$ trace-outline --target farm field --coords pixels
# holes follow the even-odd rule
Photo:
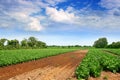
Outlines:
[[[0,0],[0,80],[120,80],[120,0]]]
[[[6,79],[11,80],[65,80],[69,79],[68,80],[72,78],[73,76],[74,78],[74,72],[77,66],[82,60],[85,56],[88,50],[77,50],[77,51],[65,53],[66,54],[61,54],[56,56],[52,56],[47,58],[39,59],[41,60],[32,61],[28,62],[15,65],[13,65],[6,67],[0,68],[0,80],[8,80]]]
[[[120,56],[120,49],[105,49],[105,51],[107,51],[113,54]]]
[[[104,78],[107,78],[108,80],[119,80],[120,74],[116,74],[116,76],[115,76],[116,78],[113,77],[112,75],[115,75],[115,74],[112,74],[112,73],[119,73],[120,72],[120,59],[119,56],[117,56],[112,54],[111,53],[109,54],[109,53],[105,52],[102,49],[91,49],[91,50],[89,50],[89,52],[87,54],[86,57],[83,59],[83,61],[80,63],[80,65],[77,67],[77,69],[76,69],[76,73],[78,80],[80,80],[80,79],[90,79],[91,80],[91,79],[94,80],[94,78],[90,78],[89,76],[92,76],[92,77],[104,77],[100,79],[100,78],[98,78],[97,80],[103,80]],[[111,76],[112,76],[112,78],[108,77],[108,76],[110,76],[110,75],[108,75],[107,77],[105,75],[103,76],[103,74],[106,74],[109,73],[109,74],[112,74]],[[108,72],[103,72],[103,71],[108,71]],[[111,73],[111,72],[113,72]],[[102,73],[102,74],[101,74]],[[117,76],[117,77],[116,77]],[[96,80],[96,79],[95,80]]]
[[[0,67],[5,66],[12,65],[13,64],[20,63],[24,62],[38,59],[43,58],[50,56],[61,54],[66,53],[64,52],[69,52],[77,50],[77,48],[71,49],[60,49],[56,48],[58,49],[28,49],[24,50],[26,49],[16,50],[0,50]]]
[[[62,80],[70,79],[75,80],[79,80],[83,79],[90,80],[101,80],[105,79],[112,80],[119,80],[120,74],[120,60],[119,56],[117,56],[111,53],[105,52],[104,49],[91,49],[87,50],[69,49],[41,49],[43,50],[37,49],[30,49],[26,50],[11,50],[2,51],[1,49],[1,54],[5,53],[13,54],[14,51],[14,55],[11,56],[13,60],[18,60],[21,58],[25,60],[21,61],[25,63],[18,64],[14,63],[11,64],[17,64],[15,65],[11,65],[7,67],[1,67],[0,70],[0,80],[40,80]],[[15,56],[15,54],[21,54],[21,56]],[[7,59],[6,57],[6,61],[10,61],[10,60]],[[47,54],[44,54],[40,55],[41,53],[45,53]],[[19,58],[14,58],[14,56],[17,57]],[[113,49],[117,51],[119,50],[115,49]],[[47,53],[50,53],[49,56]],[[38,55],[33,55],[33,54],[37,54]],[[3,59],[3,56],[0,58]],[[112,49],[108,49],[106,50],[110,50]],[[19,62],[16,63],[20,63],[20,60]],[[29,55],[29,56],[26,55],[30,54]],[[20,53],[23,52],[22,54]],[[51,56],[54,55],[56,56]],[[47,57],[50,56],[52,57]],[[44,59],[39,59],[42,58]],[[31,61],[28,60],[33,60]],[[28,62],[25,61],[30,61]],[[11,51],[11,53],[9,52]],[[75,51],[76,50],[78,51]],[[35,52],[32,52],[33,51]],[[63,54],[64,53],[66,54]],[[39,57],[38,56],[39,54]],[[33,57],[30,57],[31,56]],[[12,59],[11,61],[12,62]]]

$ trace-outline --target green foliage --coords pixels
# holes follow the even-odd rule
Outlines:
[[[120,49],[103,49],[106,51],[116,55],[120,56]]]
[[[107,70],[111,71],[115,73],[115,72],[119,72],[120,70],[120,58],[118,56],[114,56],[111,54],[106,53],[101,51],[102,50],[93,49],[95,50],[91,49],[93,50],[90,50],[86,56],[77,68],[76,70],[76,74],[78,79],[87,79],[89,76],[98,77],[100,76],[102,70]]]
[[[96,41],[95,41],[93,46],[97,48],[105,48],[106,47],[108,43],[106,38],[100,38]]]
[[[46,43],[43,42],[38,40],[34,37],[29,37],[28,39],[24,39],[20,42],[16,39],[12,40],[8,40],[3,38],[4,39],[0,39],[0,50],[5,49],[20,49],[18,48],[23,49],[29,49],[33,48],[31,49],[36,48],[46,48]],[[4,46],[5,42],[7,42],[6,46],[5,44]]]
[[[29,47],[35,48],[36,46],[37,48],[36,44],[37,46],[37,42],[38,40],[34,37],[29,37],[28,42]]]
[[[78,80],[81,79],[87,79],[88,78],[90,73],[90,69],[88,67],[87,61],[89,60],[85,59],[82,61],[82,62],[77,68],[75,73],[76,73]]]
[[[106,47],[108,48],[120,48],[120,41],[116,42],[114,42],[111,44]]]
[[[37,46],[39,48],[43,48],[48,47],[45,45],[47,44],[41,41],[37,41],[36,47]]]
[[[20,50],[0,50],[0,67],[9,65],[19,63],[28,61],[33,60],[34,60],[46,57],[55,55],[60,54],[67,52],[73,51],[77,49],[22,49]]]
[[[26,48],[28,48],[28,44],[27,39],[23,39],[21,42],[21,47]]]
[[[3,50],[5,46],[5,42],[8,40],[4,38],[2,39],[0,39],[0,51],[2,48]]]
[[[19,41],[15,39],[13,40],[8,40],[7,47],[11,48],[15,49],[13,48],[18,49],[20,45],[19,46]]]

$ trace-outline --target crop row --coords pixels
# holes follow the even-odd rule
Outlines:
[[[105,51],[111,52],[113,54],[120,56],[120,49],[105,49]]]
[[[98,77],[100,76],[101,72],[101,71],[106,70],[107,70],[111,71],[115,73],[120,71],[120,58],[116,56],[114,56],[111,54],[106,53],[100,50],[95,50],[97,49],[93,50],[90,50],[86,56],[77,68],[76,71],[76,73],[78,80],[83,79],[88,79],[89,76]]]
[[[21,50],[0,50],[0,67],[5,66],[7,66],[13,64],[20,63],[32,60],[34,60],[46,57],[55,55],[60,54],[67,52],[73,51],[77,49],[25,49],[27,50],[23,49]]]

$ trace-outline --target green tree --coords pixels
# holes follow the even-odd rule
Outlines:
[[[5,46],[5,42],[8,40],[4,38],[2,39],[0,39],[0,49],[3,49]]]
[[[28,46],[33,48],[37,47],[36,44],[37,46],[37,42],[38,40],[34,37],[29,37],[28,42]]]
[[[2,38],[4,39],[0,39],[0,46],[4,46],[4,45],[7,40],[8,39]]]
[[[8,40],[3,38],[4,39],[0,39],[0,49],[12,49],[25,48],[46,48],[47,47],[46,43],[42,42],[43,41],[38,41],[37,38],[33,37],[29,37],[28,39],[23,39],[21,42],[20,44],[19,41],[16,39],[12,40]],[[6,43],[7,41],[7,45],[5,45]]]
[[[97,48],[105,48],[107,46],[108,42],[107,43],[107,38],[100,38],[96,41],[95,41],[93,46]]]
[[[110,44],[106,47],[109,48],[120,48],[120,41],[116,42],[112,42],[112,44]]]
[[[21,42],[21,47],[26,48],[28,47],[28,40],[27,39],[23,39]]]
[[[15,40],[8,40],[8,41],[7,45],[9,49],[13,49],[11,48],[15,49],[19,48],[20,45],[18,40],[14,39]]]
[[[41,41],[37,41],[36,47],[37,46],[39,48],[45,48],[46,47],[46,43],[45,43]]]

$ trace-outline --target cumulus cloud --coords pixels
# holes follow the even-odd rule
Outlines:
[[[54,24],[59,26],[59,24],[66,25],[70,25],[72,24],[76,26],[76,25],[80,27],[97,28],[107,28],[105,29],[112,28],[119,28],[120,24],[120,0],[102,0],[99,2],[99,6],[105,8],[106,10],[104,11],[100,10],[98,11],[92,10],[90,6],[86,8],[84,7],[81,9],[77,9],[69,5],[68,5],[66,9],[61,9],[64,7],[60,7],[56,5],[58,4],[67,1],[67,0],[32,0],[34,1],[28,0],[0,0],[0,28],[5,28],[12,27],[17,28],[15,27],[22,29],[32,31],[40,31],[44,29],[44,27],[49,26],[50,26],[51,22],[54,21]],[[89,4],[92,5],[92,4],[93,3]]]
[[[71,18],[76,20],[73,20],[75,25],[79,26],[80,27],[92,28],[101,29],[99,28],[103,29],[101,28],[106,29],[111,29],[109,30],[114,29],[120,29],[120,7],[119,3],[120,5],[120,0],[113,0],[115,1],[111,0],[101,0],[100,3],[98,3],[100,6],[105,8],[108,9],[104,11],[100,10],[96,11],[97,10],[93,10],[89,7],[90,8],[83,8],[79,10],[77,10],[74,8],[70,6],[68,6],[67,10],[63,12],[72,12],[72,15],[74,12],[74,15],[77,15],[77,18]],[[53,15],[53,14],[54,13],[50,14]]]
[[[25,12],[12,12],[8,14],[11,18],[13,18],[19,22],[20,23],[25,24],[20,26],[20,27],[25,29],[26,30],[35,31],[39,31],[43,29],[43,27],[40,23],[40,20],[42,20],[38,17],[33,17],[28,14],[30,13],[25,13],[27,12],[23,13]]]
[[[41,10],[37,5],[35,5],[31,2],[30,2],[23,0],[17,0],[19,1],[13,0],[13,2],[9,1],[11,0],[7,0],[5,1],[1,1],[0,12],[1,15],[5,17],[1,19],[0,22],[0,27],[7,27],[5,28],[9,27],[13,27],[13,26],[15,27],[19,27],[24,29],[25,30],[35,31],[39,31],[43,29],[43,27],[40,22],[41,20],[38,18],[30,15],[32,15],[32,14],[37,12]],[[8,4],[9,8],[4,5]],[[8,21],[9,19],[9,23]],[[13,23],[15,24],[12,24]]]
[[[67,1],[68,0],[45,0],[45,2],[46,2],[52,6],[54,6],[58,4],[59,3]]]
[[[120,8],[120,0],[101,0],[100,4],[103,8],[104,7],[108,9],[119,8]]]
[[[45,18],[47,16],[43,16],[42,11],[45,8],[49,6],[55,5],[61,2],[63,2],[66,0],[44,0],[46,1],[40,0],[36,0],[32,1],[26,0],[1,0],[0,3],[0,19],[1,17],[0,23],[0,27],[5,28],[9,27],[8,28],[15,26],[13,27],[16,28],[14,27],[19,28],[21,28],[25,30],[36,31],[41,31],[44,27],[45,22],[43,25],[42,22]]]
[[[39,19],[35,18],[30,18],[30,21],[32,22],[28,23],[28,27],[25,29],[29,30],[34,31],[39,31],[43,29],[43,26],[40,24]]]
[[[107,9],[108,9],[108,13],[112,15],[119,16],[120,16],[120,0],[100,0],[102,1],[98,4],[102,5],[100,6],[103,7]]]
[[[69,23],[71,22],[72,23],[78,18],[73,14],[75,13],[70,13],[67,11],[62,10],[64,9],[57,10],[56,8],[48,7],[46,9],[46,13],[50,18],[52,20],[56,22]]]
[[[101,25],[102,23],[104,27],[105,26],[109,28],[119,28],[120,26],[120,0],[101,0],[99,4],[101,7],[106,8],[106,12],[104,12],[105,14],[105,16],[100,17],[102,18],[101,23]]]
[[[98,29],[103,28],[108,29],[119,28],[120,24],[120,18],[113,15],[109,14],[109,10],[108,12],[104,12],[100,11],[101,14],[100,15],[94,11],[89,10],[89,9],[84,11],[84,10],[77,11],[79,10],[77,10],[72,7],[69,6],[66,10],[61,9],[57,10],[56,8],[48,7],[46,9],[46,13],[49,17],[49,19],[53,21],[67,24],[71,24],[71,23],[77,26],[82,27],[94,28]]]
[[[120,22],[120,19],[112,16],[100,17],[102,16],[87,15],[89,16],[82,16],[80,17],[78,22],[75,22],[80,26],[82,26],[94,28],[99,28],[97,29],[101,28],[110,29],[116,28],[119,28],[120,24],[119,20]]]

